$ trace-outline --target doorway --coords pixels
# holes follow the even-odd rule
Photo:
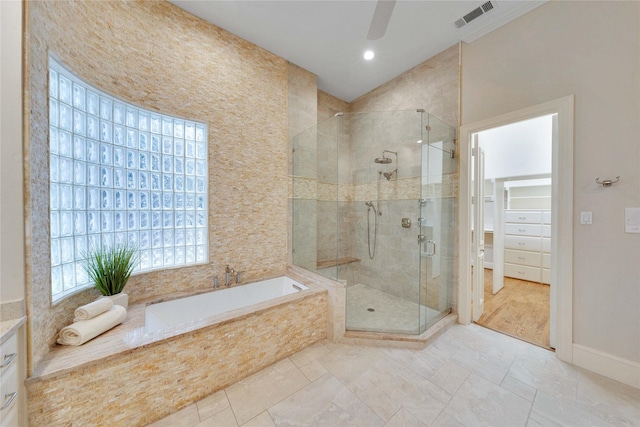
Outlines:
[[[459,273],[460,283],[458,303],[459,323],[468,324],[484,310],[484,274],[475,276],[472,284],[472,252],[475,258],[484,257],[484,246],[473,251],[463,249],[470,248],[480,242],[484,244],[484,239],[473,239],[473,220],[479,216],[472,213],[477,204],[472,204],[472,149],[476,134],[486,130],[546,115],[555,115],[553,126],[551,178],[551,202],[553,207],[550,223],[550,253],[555,254],[550,260],[550,342],[556,349],[557,358],[571,363],[573,358],[572,343],[572,278],[573,156],[573,95],[563,98],[466,125],[461,127],[460,154],[460,189],[459,196],[460,204],[459,219],[460,231],[459,238],[460,252]]]
[[[550,114],[484,130],[473,135],[474,146],[474,201],[478,201],[473,211],[479,216],[473,230],[480,230],[473,236],[484,239],[480,243],[484,249],[483,266],[472,267],[481,277],[484,287],[481,304],[482,313],[474,313],[473,320],[478,324],[545,348],[551,348],[550,337],[550,282],[552,195],[552,150],[553,126],[558,114]],[[478,258],[471,254],[472,262]]]

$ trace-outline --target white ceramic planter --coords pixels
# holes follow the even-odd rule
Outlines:
[[[128,307],[128,294],[124,293],[120,293],[113,295],[109,296],[105,296],[105,298],[107,298],[111,299],[114,305],[119,305],[125,308],[126,310]]]

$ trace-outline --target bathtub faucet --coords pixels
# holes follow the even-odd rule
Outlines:
[[[241,275],[245,272],[243,271],[240,271],[236,272],[236,284],[240,284],[242,280]]]
[[[232,283],[232,279],[230,279],[234,276],[235,272],[234,269],[230,269],[229,265],[226,266],[225,277],[225,286],[229,287]]]

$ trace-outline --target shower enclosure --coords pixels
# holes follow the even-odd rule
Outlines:
[[[454,301],[454,196],[457,173],[454,155],[455,129],[422,110],[360,113],[341,113],[292,138],[292,244],[294,264],[341,282],[347,285],[346,330],[409,334],[421,334],[451,311]]]

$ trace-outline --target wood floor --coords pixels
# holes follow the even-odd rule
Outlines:
[[[483,326],[506,334],[545,348],[550,348],[549,337],[550,329],[549,316],[549,286],[542,284],[504,277],[504,287],[496,295],[492,295],[492,278],[493,270],[485,268],[484,275],[485,298],[484,307],[484,313],[476,323]]]

